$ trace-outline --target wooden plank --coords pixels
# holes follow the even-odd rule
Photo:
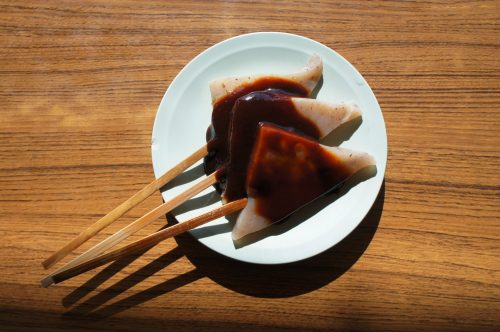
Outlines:
[[[312,3],[297,1],[154,1],[148,2],[96,0],[89,2],[57,1],[0,2],[0,253],[0,329],[20,331],[89,330],[129,331],[146,330],[338,330],[499,330],[500,284],[499,246],[500,230],[500,88],[499,1],[323,1]],[[204,49],[226,38],[253,31],[285,31],[313,38],[341,53],[365,76],[381,104],[388,132],[389,157],[384,190],[366,220],[343,243],[308,261],[282,266],[253,266],[228,260],[202,246],[186,234],[167,241],[141,255],[77,277],[50,289],[39,288],[38,281],[45,273],[39,265],[49,254],[153,179],[150,157],[151,129],[162,94],[183,66]],[[71,255],[76,256],[161,203],[160,194],[155,195]],[[164,226],[162,219],[130,238],[132,242]]]

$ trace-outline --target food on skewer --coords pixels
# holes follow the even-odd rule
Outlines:
[[[236,77],[230,77],[218,79],[211,81],[209,85],[212,98],[213,108],[211,124],[207,130],[206,139],[208,143],[208,155],[204,158],[205,174],[210,174],[226,163],[228,159],[228,132],[230,127],[231,117],[231,113],[234,103],[241,97],[255,91],[263,91],[269,89],[275,89],[287,94],[299,97],[309,97],[319,81],[322,74],[323,66],[321,58],[317,55],[312,55],[305,67],[295,73],[284,75],[256,75]]]
[[[248,197],[248,203],[240,214],[232,231],[232,238],[236,241],[247,235],[258,231],[288,216],[298,209],[330,191],[346,181],[352,175],[365,167],[375,165],[375,161],[369,154],[336,147],[323,146],[315,141],[295,133],[265,123],[259,125],[259,130],[248,169],[246,181]]]

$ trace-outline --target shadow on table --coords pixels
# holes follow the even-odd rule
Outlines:
[[[320,254],[308,259],[294,263],[278,265],[259,265],[240,262],[224,257],[207,248],[189,234],[183,234],[175,238],[178,246],[140,269],[74,307],[63,315],[67,318],[78,316],[88,316],[99,319],[111,316],[170,292],[204,277],[208,277],[215,282],[234,291],[256,297],[271,298],[291,297],[310,292],[325,286],[340,277],[352,267],[368,247],[377,229],[383,209],[385,194],[385,183],[384,183],[372,208],[357,228],[343,240],[333,247]],[[172,279],[167,280],[145,290],[109,304],[111,300],[173,263],[185,255],[194,265],[195,269]],[[141,253],[114,262],[64,298],[62,304],[68,308],[89,294],[122,269],[143,254],[146,250]]]
[[[383,185],[375,202],[370,211],[360,224],[350,235],[333,247],[320,254],[308,259],[288,264],[274,265],[263,265],[244,263],[221,256],[205,247],[195,239],[187,235],[180,236],[175,239],[183,249],[186,256],[197,268],[202,274],[223,286],[240,293],[257,297],[274,298],[295,296],[315,290],[333,281],[345,273],[359,259],[370,243],[377,229],[383,209],[385,192],[385,185]]]

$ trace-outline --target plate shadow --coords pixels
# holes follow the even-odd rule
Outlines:
[[[337,279],[350,269],[362,255],[368,247],[375,234],[382,214],[385,196],[385,183],[384,181],[376,200],[369,212],[356,229],[344,239],[336,245],[322,253],[308,259],[293,263],[277,265],[263,265],[240,262],[223,256],[207,248],[190,235],[185,233],[174,238],[184,254],[196,267],[200,274],[209,278],[224,287],[240,293],[256,297],[269,298],[278,298],[295,296],[313,291],[322,287]]]

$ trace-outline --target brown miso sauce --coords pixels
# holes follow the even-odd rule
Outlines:
[[[300,114],[295,108],[291,99],[292,96],[282,91],[274,89],[252,92],[238,99],[233,106],[231,123],[229,135],[229,163],[227,163],[227,170],[226,185],[224,193],[224,197],[227,201],[231,201],[242,198],[247,196],[246,192],[245,183],[248,165],[260,122],[269,122],[284,127],[292,128],[315,139],[319,139],[320,132],[317,126],[311,121]]]
[[[233,107],[235,103],[240,97],[244,96],[253,91],[260,91],[268,89],[274,89],[282,91],[285,94],[296,96],[306,97],[308,94],[304,87],[292,81],[280,78],[272,77],[266,77],[257,80],[251,84],[245,84],[235,90],[230,94],[219,100],[213,105],[212,122],[207,131],[206,137],[208,144],[208,154],[204,159],[205,174],[210,174],[228,162],[229,150],[228,143],[229,129],[231,121]],[[225,187],[223,178],[220,180],[218,189],[222,189]]]
[[[348,169],[342,165],[342,161],[329,153],[317,142],[292,132],[277,127],[270,124],[261,124],[249,166],[247,179],[248,195],[256,199],[256,212],[274,222],[278,221],[286,217],[304,205],[327,193],[344,182],[351,175]]]

